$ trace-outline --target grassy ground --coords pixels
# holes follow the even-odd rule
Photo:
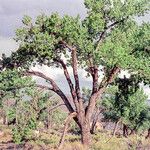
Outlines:
[[[3,132],[3,135],[0,135],[0,150],[11,149],[15,148],[16,149],[22,149],[20,148],[27,150],[56,150],[60,139],[60,133],[54,130],[45,131],[41,131],[40,133],[33,132],[32,137],[30,137],[30,140],[29,140],[24,143],[20,145],[17,145],[12,142],[12,139],[11,130],[6,127],[2,126],[0,127]],[[136,135],[125,138],[121,136],[112,137],[112,136],[109,132],[103,131],[99,132],[97,132],[97,133],[93,135],[93,141],[90,150],[150,150],[150,139],[145,140],[145,138],[141,136]],[[62,150],[86,150],[80,143],[80,136],[76,135],[73,135],[69,133],[66,136],[64,146]]]

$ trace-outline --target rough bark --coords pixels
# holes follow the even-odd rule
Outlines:
[[[91,143],[92,138],[91,140],[90,126],[90,122],[87,120],[85,120],[83,124],[81,126],[81,138],[83,145],[88,147]]]

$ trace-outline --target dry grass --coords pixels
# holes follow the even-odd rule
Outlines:
[[[11,128],[10,130],[7,126],[1,125],[0,128],[2,132],[2,135],[0,135],[0,143],[6,143],[10,141],[12,141],[12,137]]]
[[[97,132],[97,134],[93,135],[92,140],[93,138],[93,142],[91,146],[90,150],[138,150],[136,149],[145,150],[149,150],[150,148],[150,139],[147,139],[147,140],[142,136],[136,136],[138,135],[131,136],[127,138],[121,137],[112,137],[110,133],[108,132]],[[41,132],[36,138],[35,136],[25,144],[25,148],[26,147],[30,149],[41,150],[41,149],[48,150],[56,150],[60,139],[60,132],[59,134],[56,130],[55,132],[49,131],[51,132]],[[83,146],[80,141],[80,136],[77,135],[67,134],[65,138],[65,143],[62,150],[87,150],[87,148],[83,147]],[[11,131],[11,130],[5,127],[1,127],[4,133],[4,135],[0,137],[0,143],[4,142],[8,142],[12,140]]]

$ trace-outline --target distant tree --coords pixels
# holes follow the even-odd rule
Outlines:
[[[17,144],[21,143],[24,139],[28,139],[32,135],[32,131],[36,129],[40,120],[48,126],[51,124],[56,124],[57,128],[58,129],[62,124],[61,122],[65,119],[66,115],[65,116],[65,112],[58,108],[64,104],[60,103],[58,98],[52,93],[35,86],[35,84],[32,80],[31,77],[22,77],[21,72],[15,69],[13,70],[6,69],[8,70],[3,70],[0,75],[0,86],[1,98],[0,96],[1,104],[1,108],[3,111],[3,116],[4,120],[7,120],[7,125],[13,125],[13,129],[12,131],[13,135],[13,139]],[[51,114],[53,118],[49,120]]]
[[[131,78],[118,79],[116,82],[117,84],[117,86],[113,86],[106,92],[102,102],[103,105],[105,110],[103,113],[106,120],[109,120],[116,123],[116,125],[114,130],[114,134],[115,136],[116,129],[119,123],[122,123],[123,125],[123,133],[126,137],[128,135],[127,130],[128,129],[132,130],[131,131],[131,133],[148,129],[150,124],[150,108],[147,104],[147,97],[144,93],[142,89],[140,89],[138,80],[137,76],[131,76]]]
[[[2,115],[4,122],[4,124],[8,124],[7,111],[11,106],[16,106],[20,98],[20,94],[22,93],[24,88],[27,87],[33,87],[34,83],[31,79],[31,77],[22,77],[21,73],[19,73],[19,71],[15,69],[14,70],[6,69],[8,70],[3,70],[0,74],[0,100],[1,108],[3,112],[3,115]]]
[[[23,90],[25,91],[24,92],[23,96],[29,97],[28,98],[28,100],[24,100],[20,94],[20,99],[17,104],[17,105],[11,107],[7,110],[8,112],[8,119],[14,120],[16,120],[12,122],[14,126],[12,131],[13,135],[13,139],[16,143],[20,143],[25,140],[29,139],[33,137],[34,130],[38,130],[39,129],[38,127],[39,123],[43,123],[43,125],[50,126],[50,124],[56,124],[58,130],[58,128],[63,124],[59,122],[63,120],[64,120],[66,115],[65,116],[65,112],[58,109],[58,108],[63,105],[58,101],[57,100],[53,101],[54,97],[52,99],[52,95],[51,93],[47,93],[47,91],[41,91],[41,89],[33,88],[32,89],[27,88]],[[52,111],[53,113],[52,115],[53,119],[51,120],[49,119],[51,114]],[[59,111],[59,115],[58,113]]]
[[[47,87],[43,85],[43,88],[51,90],[60,96],[64,102],[70,113],[76,112],[76,117],[73,118],[80,127],[82,138],[82,143],[88,146],[91,142],[90,125],[91,117],[95,108],[96,102],[105,90],[108,85],[112,82],[121,69],[126,69],[137,73],[144,76],[149,77],[150,68],[149,45],[149,34],[150,28],[149,23],[143,23],[139,26],[135,20],[135,16],[142,16],[149,11],[149,0],[128,0],[124,1],[118,0],[85,0],[84,3],[87,10],[87,16],[81,20],[79,16],[73,17],[66,15],[62,17],[55,13],[49,16],[43,15],[38,16],[34,24],[32,23],[31,18],[27,16],[24,17],[23,22],[24,26],[16,31],[16,39],[20,46],[16,53],[11,54],[12,59],[11,64],[26,69],[26,75],[32,75],[40,77],[48,81],[51,86]],[[37,64],[60,67],[63,71],[70,88],[70,93],[73,99],[73,104],[72,104],[53,79],[41,72],[35,71],[31,71],[30,68],[32,64]],[[78,72],[79,67],[80,68],[84,69],[88,75],[92,76],[92,91],[87,105],[85,108],[83,101]],[[75,83],[71,79],[68,70],[68,66],[72,68]],[[104,75],[101,81],[99,79],[100,77],[98,72],[103,71]],[[102,65],[102,70],[98,69]],[[61,59],[65,57],[65,60]]]

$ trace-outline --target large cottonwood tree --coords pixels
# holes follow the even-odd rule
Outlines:
[[[70,113],[76,112],[76,116],[74,118],[81,130],[82,140],[83,144],[87,145],[91,142],[90,125],[91,118],[96,102],[107,87],[114,79],[117,74],[123,69],[136,73],[143,76],[148,77],[150,70],[150,52],[149,48],[150,40],[150,25],[147,23],[143,23],[139,26],[135,20],[135,16],[141,16],[149,11],[149,0],[86,0],[84,1],[87,11],[87,15],[83,20],[79,16],[75,17],[64,15],[66,16],[61,16],[56,13],[54,13],[48,16],[44,15],[38,16],[34,24],[29,16],[25,16],[23,20],[23,27],[16,31],[16,39],[20,45],[16,53],[11,54],[15,65],[26,68],[26,75],[32,75],[40,77],[48,81],[51,86],[47,87],[44,85],[38,85],[39,87],[48,89],[53,91],[61,97]],[[74,103],[72,105],[70,101],[54,80],[42,72],[32,71],[29,68],[33,63],[45,65],[50,66],[48,67],[55,66],[60,67],[63,71],[69,86],[72,97]],[[80,68],[84,69],[88,75],[92,76],[92,91],[88,103],[85,107],[82,97],[78,72],[79,67]],[[71,80],[69,70],[68,72],[68,67],[72,67],[74,77],[74,81]],[[101,71],[103,72],[103,77],[99,76]]]

